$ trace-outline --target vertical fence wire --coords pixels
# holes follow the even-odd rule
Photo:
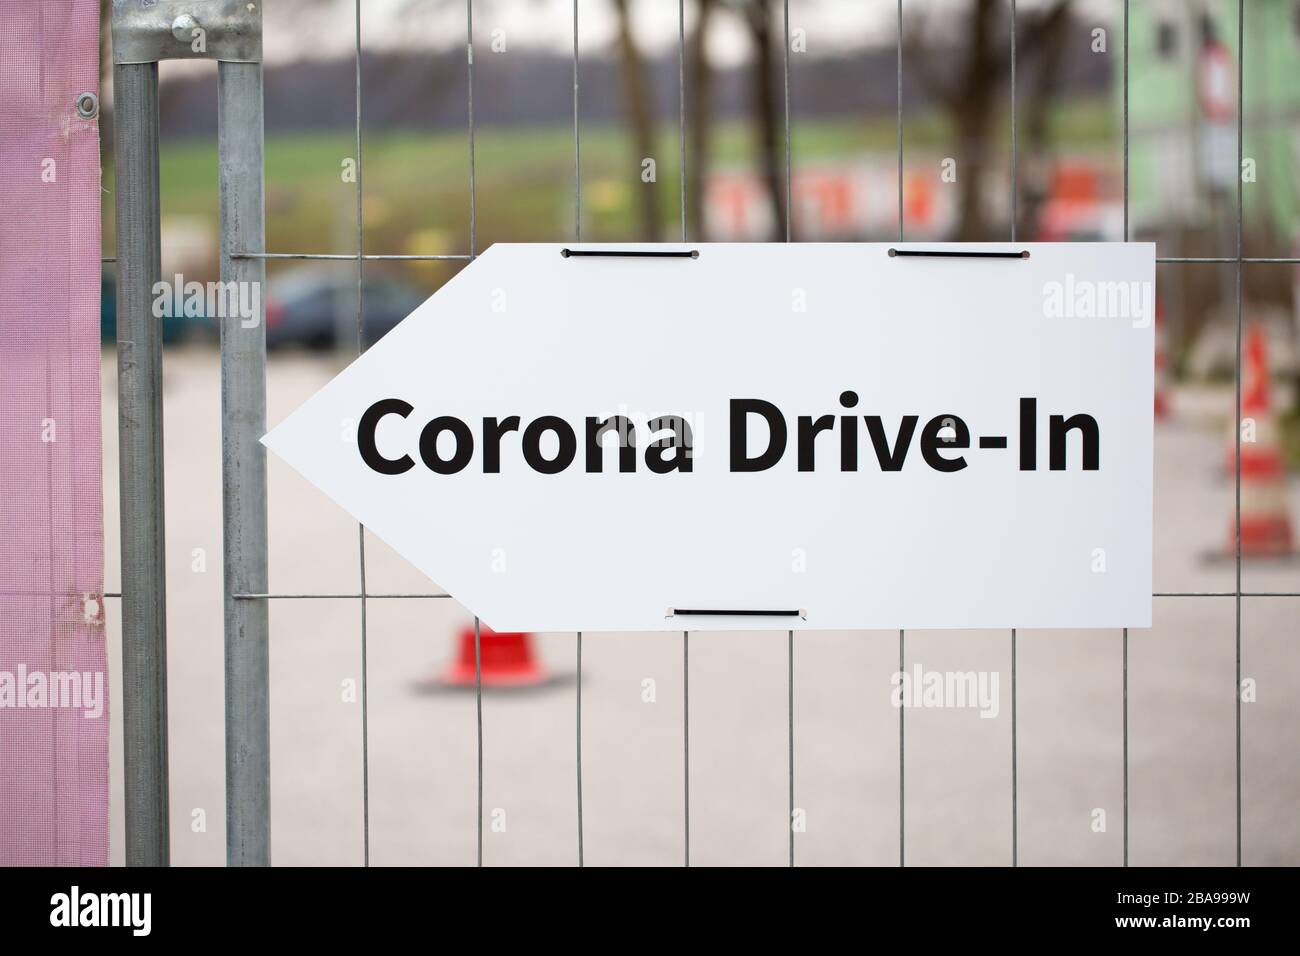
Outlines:
[[[783,0],[783,74],[784,110],[786,219],[785,226],[785,239],[787,243],[792,241],[793,204],[792,199],[792,156],[790,90],[790,62],[791,46],[789,0]],[[794,800],[795,779],[794,774],[794,631],[790,630],[788,634],[787,663],[788,701],[788,810],[786,825],[788,833],[789,853],[788,865],[793,868],[795,859]]]
[[[1018,701],[1017,688],[1017,629],[1012,628],[1011,633],[1011,802],[1011,825],[1012,867],[1018,866],[1018,740],[1017,727],[1018,723],[1017,706]]]
[[[1130,47],[1129,38],[1130,0],[1123,0],[1122,79],[1122,190],[1123,194],[1122,209],[1123,241],[1127,242],[1129,238],[1129,178],[1130,174],[1129,163],[1129,53]]]
[[[1235,671],[1234,696],[1235,726],[1235,861],[1237,868],[1242,865],[1242,712],[1241,689],[1242,633],[1241,467],[1241,409],[1243,352],[1243,256],[1244,202],[1242,177],[1244,117],[1244,0],[1237,1],[1237,147],[1236,180],[1237,199],[1235,288],[1236,335],[1234,416],[1235,450]]]
[[[469,164],[469,254],[471,262],[477,255],[476,237],[476,199],[474,81],[474,43],[473,0],[466,0],[467,48],[467,108]]]
[[[904,165],[903,118],[903,0],[897,0],[896,67],[898,186],[898,238],[901,243],[904,238]],[[900,701],[898,712],[899,772],[899,805],[898,814],[899,836],[899,867],[905,867],[905,710]],[[901,677],[905,672],[905,630],[900,628],[898,636],[898,672]]]
[[[579,111],[579,21],[578,0],[573,1],[573,67],[574,165],[574,235],[575,241],[581,238],[580,134]]]
[[[357,352],[358,357],[364,350],[363,299],[364,240],[363,227],[362,94],[361,0],[354,0],[355,66],[356,244],[357,249],[356,282],[357,297],[356,314]],[[369,787],[367,608],[365,528],[358,522],[358,537],[361,676],[362,786],[363,846],[363,863],[367,868],[370,864]]]
[[[474,103],[473,95],[474,79],[473,34],[473,0],[466,0],[467,58],[467,112],[469,167],[469,254],[471,263],[477,254],[476,235],[476,171]],[[480,620],[475,615],[474,624],[475,687],[476,695],[476,790],[477,804],[476,817],[477,823],[476,866],[483,867],[483,743]]]
[[[1124,627],[1122,634],[1122,864],[1127,868],[1129,861],[1129,708],[1128,693],[1129,629]],[[1123,241],[1129,241],[1129,13],[1129,0],[1123,0],[1122,97],[1122,193]]]
[[[1017,169],[1017,126],[1016,107],[1017,101],[1016,78],[1017,49],[1016,45],[1017,21],[1017,11],[1016,0],[1010,0],[1010,240],[1015,243],[1017,230],[1017,200],[1018,192]],[[1017,708],[1017,649],[1018,633],[1016,628],[1012,628],[1010,636],[1011,650],[1011,818],[1012,867],[1018,866],[1018,731]]]
[[[789,841],[789,867],[795,867],[795,833],[794,824],[795,802],[794,792],[795,778],[794,698],[794,630],[789,630],[788,635],[787,660],[788,682],[788,796],[789,810],[787,818],[787,825]]]
[[[1129,837],[1129,796],[1128,791],[1129,779],[1128,700],[1128,628],[1124,628],[1122,634],[1122,695],[1123,699],[1122,716],[1122,757],[1123,769],[1122,773],[1123,807],[1122,830],[1122,866],[1128,867]]]
[[[689,732],[689,631],[683,631],[682,651],[683,677],[683,782],[684,866],[690,867],[690,787]]]
[[[1017,103],[1016,71],[1017,61],[1017,11],[1016,0],[1010,0],[1010,184],[1011,188],[1010,205],[1010,240],[1015,243],[1017,232],[1017,205],[1018,189],[1017,166],[1017,117],[1016,113]]]
[[[904,720],[905,710],[900,699],[898,726],[899,754],[899,815],[899,867],[905,867],[905,725]],[[905,631],[900,628],[898,647],[898,672],[901,680],[905,672]]]
[[[474,623],[475,679],[476,705],[476,732],[477,748],[476,759],[477,807],[476,818],[477,824],[476,867],[483,867],[483,810],[484,806],[483,767],[482,679],[481,670],[481,636],[480,619],[475,615]]]
[[[681,854],[682,866],[690,866],[690,631],[681,631]],[[677,95],[679,110],[679,129],[676,134],[679,141],[681,224],[681,241],[686,242],[686,17],[684,0],[677,2]]]
[[[690,867],[689,766],[689,632],[684,630],[682,647],[683,683],[683,829],[684,867]],[[686,242],[687,234],[686,181],[686,112],[684,63],[685,59],[684,0],[679,0],[679,152],[680,174],[681,228],[682,241]]]
[[[790,242],[792,238],[792,220],[793,216],[792,197],[792,151],[790,121],[790,43],[789,0],[783,0],[783,30],[784,40],[783,63],[784,123],[785,153],[785,241]]]
[[[582,722],[582,632],[576,632],[576,667],[577,671],[575,724],[576,730],[576,794],[578,866],[584,867],[583,796],[581,728]],[[578,0],[574,0],[573,7],[573,110],[574,132],[574,240],[580,239],[581,210],[580,199],[579,76],[579,41]]]
[[[678,0],[678,70],[679,92],[679,188],[681,227],[680,234],[682,243],[687,242],[687,212],[686,157],[687,153],[686,136],[685,50],[684,0]]]
[[[576,799],[577,821],[577,843],[578,865],[581,869],[584,865],[583,800],[582,761],[582,634],[580,630],[576,635],[576,714],[575,718],[576,736]]]

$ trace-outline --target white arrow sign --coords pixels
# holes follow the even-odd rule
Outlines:
[[[265,444],[496,630],[644,630],[1150,626],[1151,602],[1154,250],[1152,244],[901,245],[800,243],[657,246],[653,257],[622,246],[495,245],[265,437]]]

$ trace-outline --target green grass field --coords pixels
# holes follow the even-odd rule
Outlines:
[[[385,131],[365,134],[362,170],[365,200],[365,247],[371,253],[422,254],[465,253],[469,248],[469,142],[466,130],[428,133]],[[475,136],[476,248],[481,249],[494,241],[553,241],[573,234],[574,146],[571,127],[480,127]],[[355,248],[356,184],[343,178],[343,162],[355,154],[352,131],[303,134],[268,131],[266,137],[267,249],[282,252],[352,252]],[[675,236],[679,215],[678,131],[676,125],[663,127],[656,142],[657,182],[643,185],[639,161],[625,127],[592,125],[581,130],[583,235],[595,241],[644,239],[636,190],[653,189],[660,212],[661,239]],[[218,199],[215,139],[165,141],[160,162],[163,218],[187,217],[210,224],[214,241]],[[892,117],[794,123],[792,145],[795,163],[895,155],[898,137]],[[1064,106],[1054,118],[1054,139],[1059,149],[1100,150],[1115,146],[1117,130],[1107,102],[1098,100]],[[713,169],[755,166],[754,134],[749,126],[731,122],[714,131],[710,161]],[[941,117],[929,115],[912,119],[904,126],[904,148],[932,152],[952,147],[953,137]],[[111,163],[106,162],[104,174],[104,236],[111,255],[113,206]],[[412,280],[432,286],[445,279],[446,267],[418,264],[407,269]],[[1004,136],[998,134],[999,151],[1005,151]]]

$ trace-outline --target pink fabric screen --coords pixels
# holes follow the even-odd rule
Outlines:
[[[78,117],[78,95],[98,90],[99,0],[60,0],[56,2],[0,2],[0,334],[0,865],[106,865],[108,838],[108,712],[103,600],[103,548],[99,317],[100,283],[100,176],[97,120]]]

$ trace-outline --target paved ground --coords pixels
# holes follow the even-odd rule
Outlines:
[[[177,864],[221,864],[224,854],[219,403],[214,352],[168,351],[165,374],[172,859]],[[1231,864],[1234,859],[1234,598],[1157,598],[1155,628],[1130,633],[1130,854],[1132,864]],[[369,604],[370,841],[373,864],[473,864],[475,851],[475,703],[473,693],[421,689],[452,653],[454,632],[470,618],[452,601],[389,601]],[[1024,632],[1018,639],[1018,855],[1022,864],[1118,864],[1122,850],[1121,634],[1108,632]],[[795,848],[799,864],[895,864],[899,855],[899,713],[888,700],[899,649],[897,633],[800,633],[795,648],[795,801],[808,820]],[[271,607],[273,858],[280,864],[356,864],[362,860],[362,749],[359,704],[343,700],[344,683],[360,676],[359,611],[351,601],[278,601]],[[591,634],[584,639],[583,758],[585,853],[588,864],[679,864],[683,859],[682,637]],[[782,632],[690,637],[690,851],[693,864],[784,864],[787,850],[786,638]],[[984,720],[973,710],[907,710],[905,855],[909,864],[1000,864],[1012,861],[1010,634],[1005,632],[908,632],[907,666],[1000,672],[1000,714]],[[538,638],[553,684],[528,693],[488,693],[484,698],[485,863],[572,864],[577,857],[574,634]],[[1243,714],[1242,845],[1247,864],[1300,864],[1300,600],[1262,597],[1242,602],[1243,672],[1258,681],[1258,698]],[[1218,475],[1230,395],[1178,396],[1175,421],[1158,427],[1156,447],[1156,590],[1231,590],[1234,565],[1204,560],[1228,535],[1233,485]],[[271,581],[274,591],[357,591],[357,526],[274,457],[270,465]],[[269,418],[276,422],[328,380],[338,367],[306,356],[272,359]],[[115,371],[110,357],[104,366],[107,585],[118,584]],[[368,586],[374,592],[429,591],[432,585],[374,538],[367,538]],[[122,862],[120,681],[113,682],[112,857]],[[1300,564],[1245,567],[1247,591],[1300,590]],[[109,604],[111,660],[120,660],[117,608]]]

